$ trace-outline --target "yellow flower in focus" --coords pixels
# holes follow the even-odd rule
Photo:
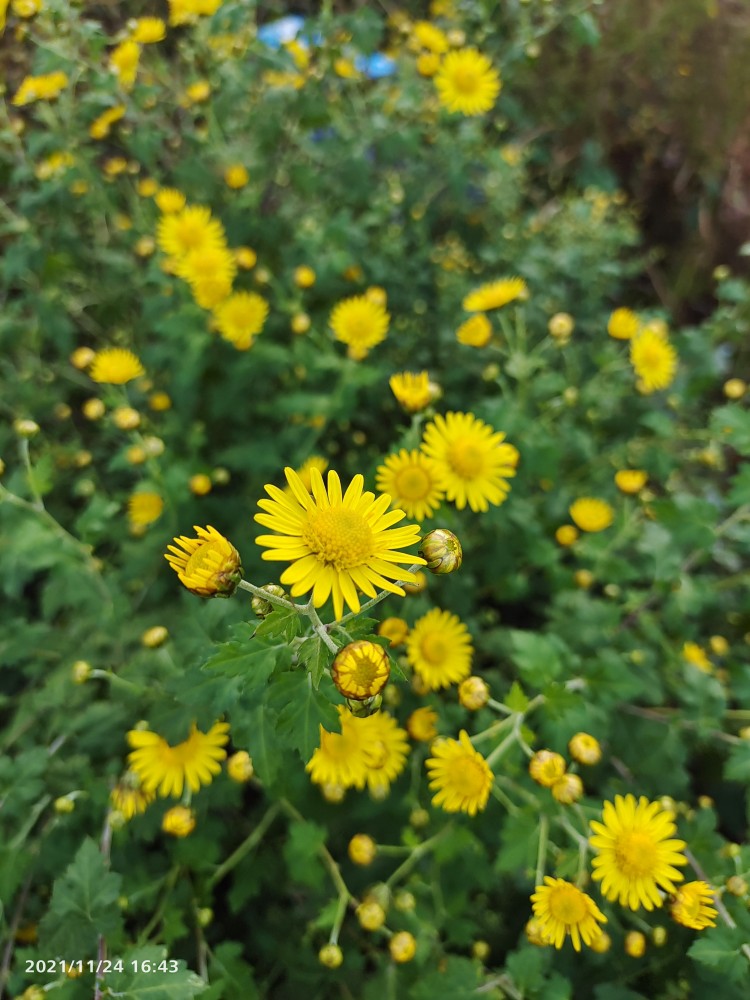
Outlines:
[[[636,375],[642,384],[641,391],[647,394],[667,388],[673,381],[676,373],[678,360],[674,347],[661,335],[651,330],[645,329],[633,338],[630,349],[630,360]]]
[[[207,786],[221,770],[220,762],[226,758],[225,745],[228,741],[229,724],[224,722],[216,722],[207,733],[202,733],[193,723],[188,739],[172,747],[161,736],[147,729],[135,729],[128,732],[127,739],[132,750],[128,756],[128,764],[141,781],[141,786],[147,793],[156,793],[161,797],[180,797],[186,784],[194,794],[203,786]]]
[[[599,924],[608,922],[606,918],[596,905],[592,898],[571,883],[564,880],[545,876],[543,885],[538,885],[531,899],[535,918],[539,921],[541,936],[558,949],[562,947],[566,936],[570,936],[575,951],[581,951],[581,941],[588,946],[601,932]]]
[[[166,833],[179,838],[183,838],[189,836],[194,830],[196,823],[194,811],[184,806],[175,806],[166,812],[162,821],[162,830]]]
[[[506,434],[498,432],[472,414],[449,412],[444,416],[438,415],[425,427],[422,446],[423,453],[438,462],[441,469],[441,484],[448,500],[454,502],[459,510],[468,504],[474,512],[487,511],[490,504],[497,506],[503,503],[510,490],[507,479],[515,475],[518,456],[517,450],[504,442]]]
[[[430,743],[437,737],[438,731],[435,724],[438,718],[437,714],[432,708],[425,706],[414,710],[407,719],[406,724],[408,734],[414,741]]]
[[[143,813],[146,809],[155,799],[155,792],[142,789],[140,777],[133,771],[127,771],[110,793],[110,800],[113,807],[123,815],[124,819],[128,821],[138,814]]]
[[[391,648],[397,647],[404,643],[409,633],[409,627],[404,619],[396,617],[390,617],[385,619],[378,625],[377,634],[389,639]]]
[[[511,278],[501,279],[482,285],[465,297],[462,304],[464,309],[469,312],[484,312],[502,307],[517,299],[526,298],[528,294],[527,283],[520,276]]]
[[[159,494],[151,492],[138,492],[131,495],[128,502],[128,517],[131,525],[138,527],[145,527],[155,522],[161,515],[165,503]]]
[[[57,71],[39,76],[28,76],[23,79],[19,88],[11,102],[14,106],[24,106],[39,100],[52,100],[56,99],[69,82],[68,75],[61,71]]]
[[[608,503],[600,499],[584,497],[577,500],[569,507],[569,515],[580,530],[591,533],[597,532],[607,529],[614,521],[614,511]]]
[[[204,597],[231,596],[243,574],[239,554],[232,544],[211,525],[206,528],[195,526],[198,538],[182,536],[174,538],[175,545],[169,545],[165,557],[183,585],[195,595]]]
[[[230,189],[240,189],[247,185],[250,178],[249,173],[243,164],[233,164],[226,168],[224,175],[225,182]]]
[[[135,354],[128,350],[119,348],[106,348],[95,353],[89,372],[91,379],[98,383],[117,385],[123,385],[143,375],[145,371],[140,361]]]
[[[267,301],[256,292],[234,292],[214,309],[214,316],[219,333],[226,340],[233,344],[237,350],[248,350],[252,345],[256,336],[262,331],[269,309]]]
[[[390,665],[388,655],[384,647],[367,640],[357,640],[341,648],[334,658],[331,669],[331,677],[336,688],[347,699],[360,701],[372,698],[380,693],[388,681],[390,674]]]
[[[637,314],[631,310],[623,307],[619,308],[612,312],[608,321],[607,330],[609,335],[615,339],[626,340],[630,340],[637,334],[641,327],[641,323]]]
[[[464,812],[472,816],[486,807],[493,781],[493,773],[483,756],[473,747],[466,731],[461,729],[458,740],[446,739],[432,745],[432,756],[425,761],[429,776],[429,788],[436,792],[432,800],[433,805],[442,807],[447,812]]]
[[[186,202],[186,198],[184,194],[176,189],[166,188],[161,188],[155,195],[155,202],[161,213],[165,215],[172,215],[180,212],[185,208]],[[179,253],[183,252],[181,243],[176,245],[180,247]],[[208,217],[210,217],[210,211],[205,209],[203,211],[208,213]]]
[[[650,802],[643,796],[637,801],[631,793],[624,797],[617,794],[613,802],[604,802],[602,822],[591,821],[590,825],[595,834],[588,839],[597,854],[593,861],[593,880],[601,882],[601,890],[606,899],[636,911],[642,905],[648,910],[661,906],[663,902],[659,889],[670,894],[676,893],[675,882],[682,881],[684,876],[675,866],[683,866],[688,863],[683,851],[686,845],[682,840],[671,839],[675,829],[673,812],[661,808],[660,802]]]
[[[130,34],[131,40],[139,44],[154,44],[164,39],[166,34],[166,27],[165,23],[161,18],[155,17],[140,17],[135,22]]]
[[[161,211],[165,213],[159,222],[157,230],[157,241],[161,251],[178,260],[197,250],[214,249],[225,249],[226,245],[224,230],[220,222],[212,217],[209,208],[201,206],[188,206],[176,212],[172,210],[168,212],[161,206],[167,192],[163,190],[156,195],[155,200]],[[181,195],[178,191],[170,195]]]
[[[376,587],[404,597],[404,590],[392,580],[414,581],[414,573],[397,567],[397,563],[424,564],[423,559],[399,551],[419,542],[419,527],[414,525],[392,528],[406,516],[399,509],[386,513],[391,499],[387,494],[376,498],[373,493],[363,492],[364,478],[357,474],[343,495],[338,473],[329,470],[326,486],[318,469],[311,469],[312,497],[294,470],[287,467],[285,474],[293,494],[291,498],[273,484],[265,487],[270,499],[262,499],[257,503],[263,512],[255,515],[255,520],[277,534],[257,536],[256,543],[267,549],[262,555],[263,560],[278,560],[293,563],[280,577],[281,584],[290,584],[293,598],[312,591],[314,607],[321,607],[332,594],[336,619],[342,618],[344,603],[353,611],[360,612],[358,589],[370,597],[376,596]]]
[[[129,91],[133,87],[137,73],[141,50],[139,45],[134,40],[127,40],[122,42],[110,53],[109,68],[117,77],[120,84],[124,90]]]
[[[670,905],[670,914],[676,922],[691,929],[698,930],[716,926],[716,917],[718,913],[714,905],[715,899],[714,892],[708,883],[704,881],[693,881],[678,888]]]
[[[419,373],[404,372],[391,376],[389,383],[391,389],[398,402],[406,412],[415,413],[425,409],[434,398],[434,390],[426,370]]]
[[[645,485],[648,479],[647,473],[642,470],[626,470],[615,472],[614,480],[617,487],[622,492],[630,495],[638,493]]]
[[[126,109],[124,104],[119,104],[115,106],[107,109],[99,115],[89,127],[89,133],[90,137],[98,140],[106,138],[110,132],[112,124],[124,117]]]
[[[529,773],[533,780],[543,787],[551,788],[565,773],[566,766],[563,756],[550,750],[544,749],[536,752],[532,757],[529,764]]]
[[[348,345],[350,357],[356,360],[363,360],[372,348],[384,340],[387,334],[390,318],[384,307],[363,295],[351,297],[340,302],[335,306],[330,316],[329,323],[336,340]]]
[[[696,643],[692,642],[685,642],[682,649],[683,658],[689,663],[704,672],[709,673],[713,671],[713,666],[706,653],[705,649]]]
[[[380,493],[390,493],[392,505],[404,510],[409,518],[421,521],[432,516],[441,504],[444,494],[440,487],[441,473],[438,463],[416,450],[409,451],[403,449],[397,454],[388,456],[376,472],[376,485]]]
[[[424,684],[427,690],[434,690],[458,683],[470,675],[473,649],[467,626],[454,613],[434,608],[416,622],[407,639],[407,658],[414,671]]]
[[[485,314],[480,312],[472,316],[458,327],[456,334],[456,338],[459,343],[478,348],[482,348],[488,344],[492,336],[492,326],[489,320]]]
[[[474,48],[466,48],[451,51],[444,57],[439,71],[434,80],[440,102],[448,111],[461,113],[467,116],[474,116],[488,111],[493,107],[501,89],[501,82],[499,74],[493,67],[489,59]]]

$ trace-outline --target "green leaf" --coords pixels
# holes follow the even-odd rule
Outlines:
[[[223,987],[223,995],[227,997],[240,997],[244,1000],[258,1000],[259,996],[251,968],[242,958],[243,949],[240,943],[232,941],[226,941],[219,944],[213,949],[209,966],[209,972],[212,982],[218,981]]]
[[[730,503],[739,506],[750,503],[750,463],[741,465],[739,472],[730,481],[730,488],[727,494],[727,498]]]
[[[269,712],[265,705],[259,704],[238,714],[237,719],[232,719],[232,733],[235,744],[245,747],[252,758],[254,769],[264,783],[271,785],[277,777],[282,760],[280,743],[276,734],[276,716]]]
[[[716,436],[723,442],[730,445],[743,456],[750,456],[750,411],[744,410],[739,404],[728,404],[714,410],[711,419],[711,433]]]
[[[524,693],[519,683],[514,681],[504,701],[505,706],[514,712],[523,712],[529,704],[529,699]]]
[[[355,618],[339,628],[333,627],[340,633],[345,632],[351,641],[368,638],[372,638],[376,633],[377,628],[379,624],[378,620],[370,618]]]
[[[331,664],[333,657],[331,652],[327,647],[320,636],[316,634],[305,640],[299,647],[297,651],[299,662],[305,666],[312,679],[313,687],[317,690],[326,669]]]
[[[476,1000],[476,989],[479,984],[479,970],[477,964],[469,959],[460,957],[448,957],[439,970],[434,970],[421,977],[408,994],[409,1000]]]
[[[563,668],[561,651],[566,650],[565,644],[555,638],[518,630],[510,630],[510,637],[513,650],[513,659],[526,680],[534,686],[540,688],[548,684],[559,676]]]
[[[283,848],[283,855],[291,878],[294,882],[320,890],[325,882],[325,871],[316,852],[326,842],[326,828],[309,821],[293,822]]]
[[[281,639],[288,642],[300,633],[300,619],[297,610],[281,607],[277,607],[262,621],[258,625],[255,630],[255,638]]]
[[[286,644],[274,644],[263,639],[249,638],[242,641],[233,640],[219,645],[218,652],[204,664],[203,669],[214,671],[228,677],[242,677],[245,689],[255,689],[266,684],[279,661],[291,657],[291,652]]]
[[[84,957],[93,953],[100,935],[110,937],[121,932],[122,918],[117,902],[120,892],[121,876],[109,871],[98,847],[92,839],[87,838],[80,847],[73,861],[62,876],[55,881],[50,907],[40,926],[40,937],[49,954],[74,954]]]
[[[166,949],[155,946],[148,946],[129,953],[123,959],[124,971],[105,976],[104,985],[108,991],[122,1000],[188,1000],[201,994],[207,987],[207,983],[196,974],[187,968],[185,962],[181,960],[177,961],[177,971],[158,971],[159,963],[168,962],[168,968],[174,968]]]
[[[740,947],[744,944],[746,935],[740,929],[720,926],[702,932],[701,937],[696,940],[687,952],[688,956],[701,963],[716,969],[730,980],[738,982],[747,976],[748,970],[747,958],[740,952]]]
[[[268,690],[267,702],[278,715],[277,728],[278,735],[290,746],[297,750],[306,763],[320,744],[320,725],[329,731],[336,731],[338,727],[338,714],[334,705],[320,690],[313,687],[311,675],[306,672],[296,671],[282,674]]]
[[[724,769],[725,779],[745,783],[750,782],[750,744],[737,744],[732,747]]]

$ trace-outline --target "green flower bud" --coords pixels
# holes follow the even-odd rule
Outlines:
[[[276,606],[270,601],[260,596],[255,595],[252,599],[251,604],[253,610],[258,617],[264,618],[271,614]],[[277,597],[284,598],[288,596],[286,591],[279,584],[270,583],[263,586],[261,589]]]
[[[451,573],[459,569],[462,563],[462,548],[459,540],[454,533],[446,529],[438,528],[428,533],[422,540],[419,555],[426,560],[428,570],[437,575],[443,575]]]

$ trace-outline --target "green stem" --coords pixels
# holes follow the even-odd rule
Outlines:
[[[279,803],[273,803],[252,832],[216,870],[208,881],[208,888],[212,888],[250,852],[260,843],[268,829],[282,808]]]
[[[549,821],[547,815],[542,815],[540,819],[539,832],[539,838],[535,876],[535,886],[541,885],[543,881],[549,831]]]
[[[413,849],[410,855],[389,877],[384,884],[389,888],[396,882],[411,871],[428,851],[453,828],[453,824],[450,823],[435,835]]]
[[[327,632],[326,627],[322,622],[313,604],[313,598],[312,595],[307,605],[304,612],[312,623],[314,631],[318,634],[323,642],[334,655],[338,654],[339,648]]]
[[[260,587],[254,585],[248,581],[241,579],[238,585],[238,589],[242,589],[260,598],[278,606],[283,607],[289,610],[295,610],[300,613],[304,613],[306,605],[299,605],[273,594]]]

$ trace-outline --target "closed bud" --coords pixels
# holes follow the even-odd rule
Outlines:
[[[652,929],[651,938],[654,945],[661,948],[666,943],[668,935],[665,927],[657,926]]]
[[[477,940],[472,945],[472,956],[477,959],[483,962],[489,957],[491,949],[489,943],[483,940]]]
[[[321,964],[328,968],[333,969],[337,968],[343,963],[343,954],[341,948],[336,944],[329,943],[321,948],[318,954],[318,958]]]
[[[380,710],[383,700],[382,695],[378,695],[374,697],[359,701],[351,699],[347,699],[346,704],[351,714],[358,718],[368,718]]]
[[[13,429],[18,436],[28,439],[33,437],[40,431],[40,427],[35,421],[28,419],[16,419],[13,423]]]
[[[348,847],[348,854],[351,860],[356,864],[362,866],[369,866],[375,858],[377,851],[377,846],[375,841],[369,836],[365,834],[356,834],[350,841]]]
[[[401,931],[392,936],[389,943],[389,951],[391,956],[394,961],[400,964],[406,963],[412,960],[416,952],[416,941],[413,935],[407,931]]]
[[[261,618],[265,618],[270,615],[276,606],[270,601],[258,595],[254,595],[251,601],[251,605],[252,609],[257,616]],[[273,596],[281,598],[287,598],[287,592],[279,584],[269,583],[260,588]]]
[[[227,772],[231,780],[241,784],[250,780],[254,773],[254,768],[252,759],[248,753],[244,751],[238,751],[229,757],[227,761]]]
[[[567,772],[555,782],[551,787],[551,791],[554,799],[562,804],[572,804],[582,797],[583,793],[583,785],[580,777],[576,774]]]
[[[428,569],[436,575],[448,574],[460,569],[462,562],[462,548],[459,540],[454,533],[446,529],[438,528],[428,533],[422,540],[419,551],[419,555],[426,560]]]
[[[158,625],[148,629],[141,635],[141,643],[147,648],[157,648],[165,643],[170,635],[166,627]]]
[[[638,931],[631,931],[626,935],[624,943],[624,948],[627,955],[634,958],[641,958],[645,952],[647,943],[645,935]]]
[[[326,782],[321,787],[321,792],[325,800],[331,804],[339,804],[344,800],[346,793],[346,788],[342,785],[332,782]]]
[[[92,667],[86,660],[78,660],[73,664],[72,673],[73,681],[77,684],[83,684],[88,680],[92,672]]]
[[[733,875],[728,878],[726,882],[726,890],[732,895],[739,897],[744,897],[748,891],[748,884],[745,879],[738,875]]]
[[[414,894],[407,890],[400,890],[395,894],[393,902],[394,908],[400,912],[408,913],[414,911],[416,904]]]
[[[747,389],[747,383],[741,379],[737,378],[732,378],[724,383],[723,390],[726,397],[731,400],[736,400],[742,398]]]
[[[430,821],[430,814],[425,808],[416,808],[411,811],[409,820],[410,824],[416,829],[424,828]]]
[[[214,915],[213,910],[209,907],[198,908],[196,915],[198,924],[201,928],[205,928],[212,922]]]
[[[62,796],[55,799],[53,806],[56,813],[61,814],[68,814],[73,812],[75,808],[75,801],[69,796]]]
[[[356,910],[356,915],[361,927],[368,931],[376,931],[384,924],[386,916],[385,911],[381,905],[373,900],[364,902],[359,905]]]
[[[460,704],[465,708],[471,711],[477,711],[486,705],[490,696],[490,692],[486,683],[481,677],[473,675],[461,682],[458,689],[458,695]]]

